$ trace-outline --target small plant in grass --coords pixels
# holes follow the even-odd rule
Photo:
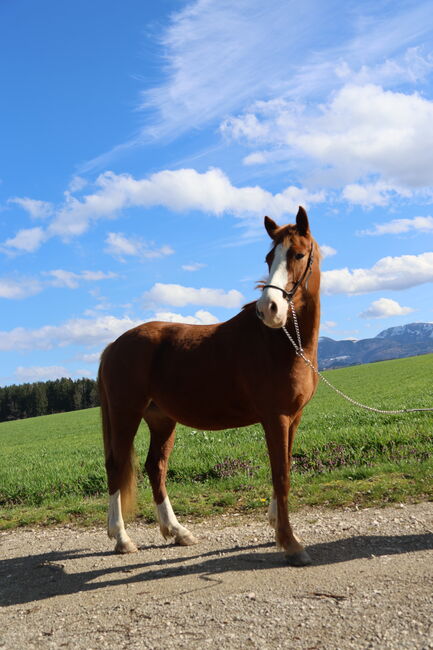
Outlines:
[[[243,474],[248,477],[252,477],[259,468],[253,465],[248,461],[235,458],[225,458],[224,460],[218,463],[206,472],[198,474],[193,479],[198,482],[203,482],[212,479],[222,479],[232,477],[239,474]]]

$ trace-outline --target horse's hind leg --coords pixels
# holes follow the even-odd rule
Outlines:
[[[136,552],[137,548],[126,533],[123,515],[134,508],[136,483],[133,444],[134,438],[141,419],[141,414],[128,411],[109,409],[109,421],[105,423],[109,430],[109,438],[106,442],[106,467],[109,491],[108,532],[109,537],[116,540],[115,553],[127,553]]]
[[[164,538],[173,537],[178,545],[191,545],[197,543],[197,539],[192,535],[190,531],[179,523],[173,511],[165,486],[169,458],[174,444],[176,422],[162,413],[153,403],[145,412],[144,418],[150,429],[150,444],[147,459],[145,465],[151,484],[161,532]]]

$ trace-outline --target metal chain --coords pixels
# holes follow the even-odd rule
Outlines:
[[[318,377],[330,388],[353,405],[366,410],[382,414],[399,414],[415,412],[429,412],[433,411],[433,408],[417,408],[393,410],[385,410],[365,405],[350,397],[334,386],[329,381],[313,364],[305,355],[302,345],[299,326],[293,301],[290,301],[289,304],[291,309],[296,336],[298,342],[297,344],[284,325],[282,329],[295,350],[296,355],[302,358],[307,366],[309,366]]]

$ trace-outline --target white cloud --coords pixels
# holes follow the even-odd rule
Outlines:
[[[174,250],[170,246],[165,245],[157,249],[152,245],[136,237],[132,238],[127,238],[121,233],[110,232],[105,241],[107,245],[105,251],[124,262],[124,256],[134,256],[142,258],[153,259],[167,256],[173,254]]]
[[[85,346],[107,344],[127,330],[138,325],[142,322],[127,317],[119,318],[112,316],[104,316],[94,319],[85,319],[81,318],[71,319],[58,326],[47,325],[37,329],[30,329],[18,327],[8,331],[0,331],[0,350],[12,350],[49,349],[71,345],[87,345]]]
[[[379,185],[369,188],[370,193],[374,189],[373,203],[384,205],[388,191],[400,192],[415,191],[433,185],[433,167],[431,163],[431,153],[433,146],[433,130],[429,127],[433,121],[433,102],[415,93],[408,94],[386,90],[374,84],[358,85],[350,83],[342,87],[314,112],[305,105],[282,99],[256,103],[251,110],[243,115],[226,120],[222,126],[222,131],[233,138],[245,140],[251,144],[268,145],[287,149],[292,158],[304,158],[316,163],[317,168],[313,175],[316,181],[335,186],[348,185],[345,190],[345,198],[362,204],[369,199],[366,193],[353,182],[374,175],[378,177]],[[262,151],[261,156],[267,158]]]
[[[84,178],[80,176],[74,176],[71,180],[68,186],[68,190],[72,193],[80,191],[88,184],[88,181]]]
[[[47,238],[46,232],[41,227],[35,227],[28,229],[22,229],[13,237],[6,240],[1,247],[1,251],[14,253],[21,252],[35,252]]]
[[[66,192],[66,201],[58,210],[45,232],[38,228],[19,232],[15,238],[7,240],[3,246],[7,248],[13,247],[33,252],[44,240],[54,236],[59,236],[66,240],[84,234],[95,220],[116,218],[124,210],[131,207],[143,207],[162,206],[175,211],[199,211],[218,216],[228,213],[237,216],[246,227],[258,226],[266,212],[277,218],[283,215],[296,213],[298,206],[323,201],[325,197],[324,192],[312,192],[296,186],[289,186],[276,195],[258,186],[235,187],[220,169],[213,168],[201,174],[194,169],[164,170],[141,180],[126,174],[117,175],[112,172],[101,173],[96,182],[98,190],[79,199]],[[173,252],[169,245],[156,249],[144,242],[129,240],[120,233],[110,233],[107,243],[109,252],[119,255],[142,255],[146,257],[167,256]]]
[[[325,330],[329,330],[335,328],[337,325],[336,321],[328,320],[322,323],[321,324],[321,328]]]
[[[412,84],[424,82],[431,73],[433,69],[433,58],[431,54],[423,56],[421,48],[419,47],[410,47],[401,54],[394,58],[388,58],[384,61],[377,64],[367,65],[363,65],[357,70],[353,69],[345,62],[337,66],[336,72],[338,77],[342,79],[347,80],[358,85],[373,84],[392,86],[397,84],[406,83]]]
[[[214,315],[209,312],[205,310],[197,310],[194,316],[183,316],[177,313],[169,312],[157,312],[155,315],[155,320],[160,321],[173,322],[191,324],[205,325],[217,323],[218,319]]]
[[[47,202],[39,200],[32,199],[27,197],[13,197],[8,200],[8,203],[12,203],[16,204],[20,206],[27,211],[30,216],[35,219],[44,219],[52,215],[53,211],[53,207],[52,203]]]
[[[60,269],[48,271],[43,273],[46,276],[52,277],[54,279],[49,283],[53,286],[58,287],[65,287],[73,289],[78,287],[81,282],[93,282],[117,277],[117,274],[112,272],[92,271],[84,271],[77,273]]]
[[[360,317],[365,319],[374,318],[386,318],[394,316],[400,316],[408,314],[414,311],[411,307],[402,307],[398,302],[391,299],[382,298],[372,302],[368,308],[363,312],[359,314]]]
[[[388,183],[381,182],[361,184],[357,183],[347,184],[342,191],[342,198],[355,205],[360,205],[367,208],[374,206],[384,206],[389,204],[390,200],[393,195],[410,196],[410,192],[393,186]]]
[[[207,266],[205,265],[207,264],[195,262],[197,263],[186,264],[182,265],[181,269],[190,272],[195,272]]]
[[[331,294],[345,293],[350,294],[359,294],[385,290],[401,290],[433,281],[433,253],[428,252],[418,255],[404,255],[400,257],[385,257],[379,260],[374,266],[369,269],[362,268],[350,270],[346,268],[327,271],[322,272],[321,285],[324,293]]]
[[[70,319],[59,325],[48,325],[35,329],[18,327],[8,331],[0,331],[0,350],[13,350],[17,351],[41,349],[46,350],[73,345],[78,346],[95,346],[101,348],[115,339],[126,331],[143,323],[143,320],[134,320],[129,317],[117,318],[113,316],[100,316],[96,318],[82,318]],[[172,312],[158,311],[150,320],[159,320],[199,324],[210,324],[218,322],[217,318],[207,310],[200,309],[192,316],[184,316]],[[76,358],[93,364],[99,360],[100,352],[85,354],[79,354]],[[221,301],[224,302],[224,296],[220,296]]]
[[[64,377],[70,377],[71,373],[65,367],[59,366],[38,366],[26,367],[20,366],[16,368],[15,373],[14,373],[18,381],[23,382],[32,382],[52,380],[58,379]]]
[[[418,216],[413,218],[405,218],[395,219],[382,224],[375,224],[375,228],[372,230],[364,230],[358,234],[365,235],[401,234],[412,231],[416,231],[426,233],[433,233],[433,216]]]
[[[87,363],[91,363],[91,364],[99,362],[101,354],[101,350],[99,352],[77,355],[77,359],[84,361]]]
[[[334,256],[337,252],[334,248],[328,245],[324,244],[323,244],[321,245],[320,246],[320,250],[322,258],[324,259],[328,257]]]
[[[432,59],[427,48],[432,39],[431,6],[429,0],[420,0],[415,3],[394,3],[391,12],[381,3],[332,0],[305,0],[301,3],[273,0],[264,3],[260,0],[190,0],[177,11],[173,11],[156,43],[165,64],[165,76],[159,86],[143,91],[141,107],[146,112],[144,125],[137,136],[90,161],[83,166],[83,172],[110,167],[111,159],[133,147],[144,146],[156,138],[174,138],[188,130],[196,130],[243,110],[257,98],[264,97],[291,99],[298,104],[316,105],[344,84],[406,85],[424,82],[431,71]],[[426,43],[427,55],[416,45]]]
[[[14,278],[0,278],[0,298],[13,299],[23,299],[41,292],[48,286],[63,287],[74,289],[78,287],[81,282],[95,282],[106,279],[118,277],[116,273],[97,271],[83,271],[79,273],[58,269],[41,273],[44,278],[51,278],[48,280],[42,280],[38,278],[29,276]]]
[[[180,307],[190,304],[196,304],[206,306],[214,306],[230,308],[239,308],[245,300],[243,295],[238,290],[231,290],[227,292],[221,289],[202,288],[198,289],[175,284],[167,284],[157,283],[144,295],[146,302],[150,303],[163,304]]]
[[[42,290],[42,286],[40,282],[33,278],[22,278],[18,280],[14,280],[5,278],[0,278],[0,298],[15,299],[22,299],[38,293]]]

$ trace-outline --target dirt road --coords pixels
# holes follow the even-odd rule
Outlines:
[[[274,549],[273,534],[262,513],[245,516],[224,516],[189,525],[200,538],[200,545],[186,548],[166,545],[155,526],[131,526],[132,537],[141,547],[135,555],[116,556],[103,529],[83,530],[73,527],[3,532],[0,537],[0,648],[69,648],[89,650],[103,648],[234,648],[346,649],[351,648],[412,649],[433,649],[433,502],[413,505],[356,511],[305,510],[292,516],[295,529],[309,548],[314,565],[300,569],[285,566],[283,556]]]

